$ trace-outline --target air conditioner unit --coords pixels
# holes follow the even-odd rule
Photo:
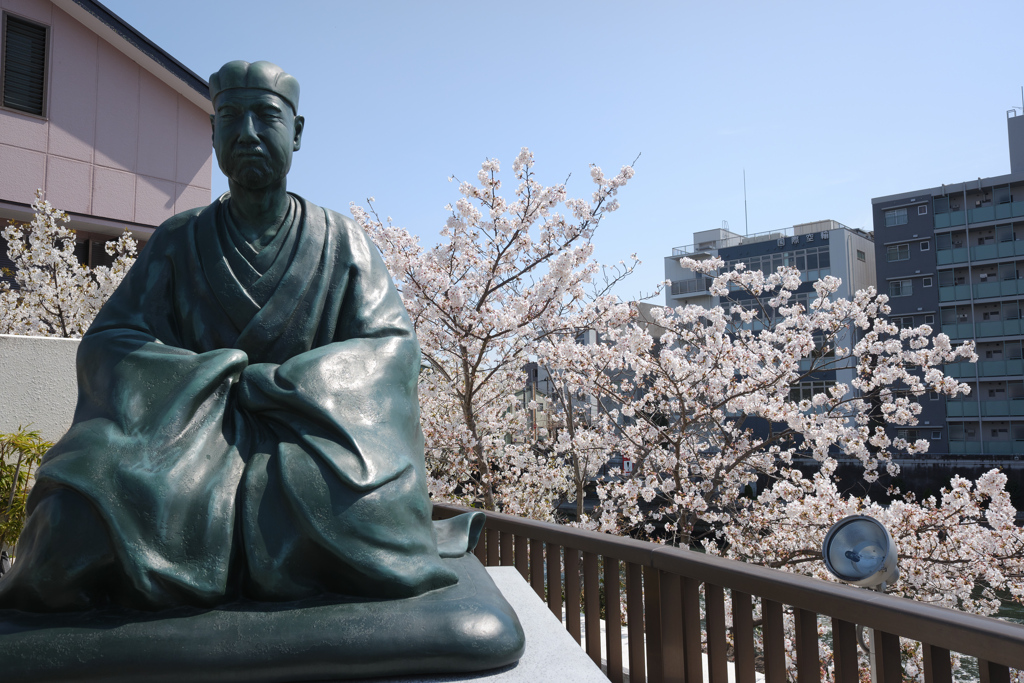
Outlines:
[[[778,246],[785,246],[785,238],[778,238],[777,243]]]
[[[820,234],[821,239],[826,240],[830,239],[829,238],[829,232],[827,231],[822,231]]]

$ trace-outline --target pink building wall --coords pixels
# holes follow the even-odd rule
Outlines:
[[[47,200],[65,211],[155,227],[172,214],[211,202],[212,148],[209,115],[78,21],[47,0],[0,0],[2,10],[50,26],[46,119],[0,108],[0,199],[25,205],[32,202],[36,188],[45,188]]]

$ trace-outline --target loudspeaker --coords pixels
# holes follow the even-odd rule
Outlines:
[[[897,550],[891,536],[885,527],[871,516],[853,515],[845,518],[833,525],[824,539],[822,550],[823,559],[829,571],[842,580],[854,585],[873,588],[894,582],[898,577]]]

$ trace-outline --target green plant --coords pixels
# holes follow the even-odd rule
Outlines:
[[[41,462],[43,455],[53,445],[42,439],[38,432],[20,427],[14,434],[0,434],[0,549],[14,546],[24,526],[26,514],[26,503],[35,471]]]

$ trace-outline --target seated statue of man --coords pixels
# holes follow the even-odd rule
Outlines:
[[[292,601],[327,594],[376,599],[405,598],[457,583],[457,575],[441,557],[462,555],[478,536],[480,520],[466,518],[438,530],[431,521],[417,395],[420,352],[411,321],[375,247],[352,220],[286,192],[286,177],[303,133],[298,81],[271,63],[233,61],[211,76],[213,146],[231,190],[208,206],[180,213],[163,223],[82,340],[78,354],[79,399],[71,430],[47,453],[29,502],[29,515],[12,570],[0,582],[0,609],[53,613],[102,608],[157,610],[180,606],[214,607],[239,600]]]

